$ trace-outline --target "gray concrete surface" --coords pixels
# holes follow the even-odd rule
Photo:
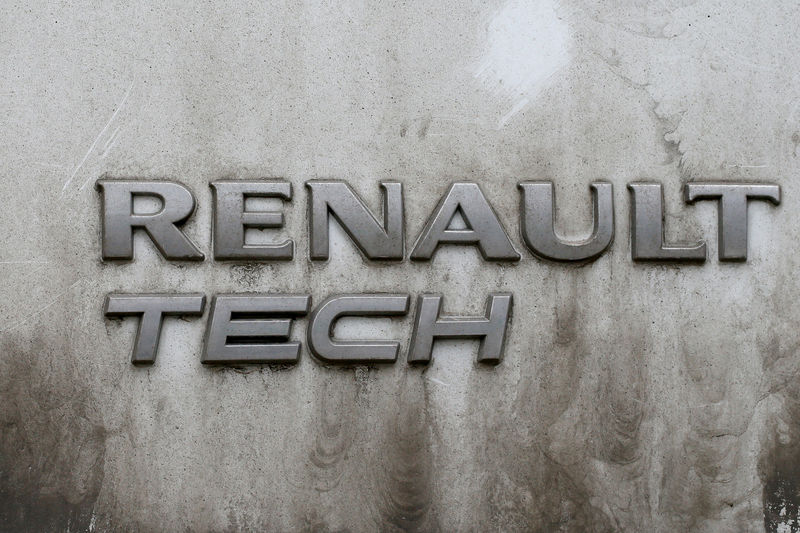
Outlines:
[[[800,230],[798,67],[800,9],[794,2],[499,0],[485,2],[5,2],[0,17],[0,229],[0,518],[6,531],[479,531],[660,532],[799,531],[800,465],[800,283],[797,276]],[[297,367],[207,368],[199,363],[206,318],[167,321],[156,365],[137,369],[127,360],[136,321],[105,321],[101,302],[110,291],[309,292],[317,302],[334,293],[373,291],[442,292],[451,311],[478,313],[488,291],[512,290],[516,301],[505,360],[495,368],[476,364],[476,342],[440,342],[429,367],[327,368],[304,352]],[[402,181],[406,191],[407,239],[412,242],[442,192],[455,180],[478,181],[520,248],[517,181],[536,178],[556,181],[560,230],[577,234],[589,226],[588,182],[602,178],[614,183],[618,230],[611,251],[589,266],[571,267],[525,258],[512,266],[485,263],[474,249],[444,248],[431,264],[369,265],[339,230],[329,263],[309,262],[304,180],[346,178],[376,209],[381,178]],[[136,238],[136,262],[120,265],[99,261],[99,197],[92,184],[102,176],[179,179],[196,193],[200,205],[186,232],[209,253],[212,179],[284,177],[296,186],[285,233],[296,241],[296,260],[279,264],[169,263],[142,236]],[[703,179],[775,182],[784,188],[782,206],[751,205],[749,262],[723,265],[716,260],[716,207],[708,202],[686,207],[679,196],[683,182]],[[665,184],[668,237],[707,238],[710,259],[703,266],[637,265],[630,260],[627,183],[644,178]],[[366,335],[382,332],[408,342],[413,314],[404,319],[342,323],[340,331]]]

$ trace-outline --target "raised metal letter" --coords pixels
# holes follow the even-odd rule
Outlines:
[[[729,183],[702,183],[694,182],[686,184],[684,191],[685,201],[690,204],[698,200],[718,200],[718,252],[720,261],[746,261],[747,257],[748,236],[747,225],[749,200],[766,200],[776,205],[780,205],[781,191],[779,185],[763,184]]]
[[[379,185],[384,189],[383,206],[384,225],[382,226],[348,184],[340,181],[329,181],[313,180],[306,183],[310,193],[309,208],[310,256],[311,260],[327,260],[329,256],[329,215],[333,215],[365,256],[373,260],[401,260],[404,253],[404,231],[402,185],[394,182],[383,182]]]
[[[102,194],[102,256],[103,260],[133,258],[133,229],[144,229],[163,256],[170,260],[203,260],[204,256],[192,242],[178,229],[192,214],[195,208],[195,200],[189,189],[179,183],[167,181],[98,179],[95,186]],[[133,201],[135,196],[147,196],[159,198],[163,205],[159,212],[152,214],[133,214]]]
[[[552,182],[521,182],[518,187],[523,191],[522,227],[523,240],[533,253],[543,258],[558,261],[582,261],[595,259],[605,251],[613,240],[614,232],[614,217],[612,183],[596,182],[590,185],[592,196],[594,220],[592,234],[586,239],[579,241],[564,241],[555,234],[555,209],[554,188]]]
[[[110,294],[105,298],[104,313],[106,317],[140,316],[140,320],[133,347],[131,358],[132,364],[153,364],[156,357],[162,324],[164,315],[181,316],[201,315],[205,305],[205,296],[201,294]]]
[[[518,261],[520,257],[509,240],[506,232],[496,214],[476,183],[453,183],[422,230],[411,254],[411,260],[430,260],[439,244],[464,244],[477,245],[484,259],[500,261]],[[467,225],[467,229],[449,229],[453,218],[459,211]]]
[[[408,312],[409,295],[360,294],[331,297],[318,306],[311,316],[308,329],[308,342],[311,352],[325,363],[352,364],[395,363],[400,346],[398,341],[364,340],[337,340],[332,338],[335,321],[344,316],[385,316],[404,315]]]
[[[694,244],[666,244],[664,237],[664,216],[662,186],[657,183],[630,183],[628,187],[632,193],[631,222],[631,243],[632,259],[636,261],[686,261],[703,262],[706,258],[706,245],[704,241]]]
[[[291,319],[286,317],[304,316],[310,308],[310,296],[302,295],[269,295],[259,294],[237,295],[216,295],[212,300],[211,311],[207,327],[205,349],[201,362],[205,364],[270,363],[295,363],[299,360],[300,343],[287,342],[291,328]]]
[[[417,312],[408,359],[408,363],[430,363],[433,341],[437,338],[467,338],[476,337],[481,339],[478,355],[478,362],[498,364],[502,357],[507,325],[512,303],[512,295],[508,293],[493,293],[489,295],[484,317],[453,317],[439,318],[443,298],[439,295],[419,295],[417,302]]]
[[[290,239],[278,244],[267,244],[251,245],[245,243],[245,228],[281,228],[285,222],[281,212],[254,212],[245,210],[245,199],[251,197],[275,197],[289,201],[292,195],[291,184],[287,182],[271,181],[223,181],[211,182],[215,205],[214,209],[213,244],[215,260],[291,260],[293,256],[293,243]]]

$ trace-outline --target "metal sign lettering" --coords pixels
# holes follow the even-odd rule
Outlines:
[[[290,341],[292,319],[311,313],[306,336],[310,353],[322,364],[360,364],[395,363],[402,348],[399,340],[344,340],[333,337],[334,323],[343,316],[396,317],[408,314],[410,294],[350,294],[331,296],[312,310],[312,295],[260,294],[219,294],[212,297],[202,364],[297,363],[302,343]],[[443,245],[475,246],[486,261],[517,262],[523,259],[496,212],[477,183],[453,182],[430,215],[410,251],[406,253],[403,188],[399,182],[380,182],[383,196],[382,216],[376,216],[345,181],[314,180],[307,182],[310,242],[308,256],[311,261],[326,261],[330,256],[329,234],[330,220],[333,216],[368,261],[429,261]],[[197,203],[192,192],[179,182],[104,178],[95,183],[102,197],[102,259],[109,261],[134,260],[133,232],[143,230],[164,258],[171,261],[203,261],[205,256],[180,228],[193,214]],[[294,197],[290,182],[266,180],[221,180],[210,183],[213,194],[212,260],[257,262],[294,260],[296,250],[292,239],[276,244],[246,244],[246,229],[282,229],[284,212],[246,209],[247,198],[276,198],[289,205]],[[610,248],[614,240],[615,209],[612,183],[598,182],[589,184],[594,222],[587,238],[558,236],[555,230],[556,199],[552,182],[520,182],[520,223],[522,243],[532,256],[553,262],[584,263],[594,261]],[[409,364],[429,364],[435,339],[468,338],[480,340],[478,362],[497,364],[501,361],[513,302],[512,293],[497,292],[486,295],[486,315],[465,317],[442,314],[442,295],[422,294],[417,297],[414,324],[407,355]],[[748,242],[748,205],[752,200],[781,204],[781,188],[775,184],[690,182],[683,192],[686,205],[705,200],[717,200],[718,218],[719,261],[746,261]],[[629,183],[631,228],[630,243],[632,260],[646,262],[705,262],[706,242],[666,243],[663,192],[659,183],[639,182]],[[129,316],[140,317],[131,357],[132,364],[152,364],[155,360],[164,316],[199,316],[205,309],[205,294],[111,294],[106,297],[105,314],[109,318]],[[154,197],[162,207],[152,214],[134,214],[133,203],[136,196]],[[467,227],[453,228],[453,219],[459,214]]]

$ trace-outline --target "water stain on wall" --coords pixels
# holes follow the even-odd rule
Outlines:
[[[387,424],[382,464],[376,468],[378,487],[376,526],[384,531],[401,532],[434,532],[439,530],[434,499],[435,473],[433,467],[433,456],[431,446],[431,430],[427,407],[425,387],[417,372],[410,372],[404,375],[398,396],[398,407],[396,415],[389,419]]]
[[[74,359],[74,347],[61,336],[61,342],[46,342],[39,337],[32,340],[5,335],[0,348],[4,356],[0,361],[0,422],[0,525],[7,531],[35,531],[86,530],[93,521],[95,503],[103,480],[106,434],[95,399]]]

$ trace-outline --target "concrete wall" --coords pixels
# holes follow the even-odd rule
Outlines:
[[[485,2],[349,2],[8,2],[0,19],[0,229],[0,515],[3,529],[74,531],[656,531],[797,531],[800,500],[800,328],[798,147],[800,143],[798,6],[791,2],[496,0]],[[167,320],[156,365],[134,368],[127,359],[137,322],[104,320],[101,303],[108,292],[309,292],[317,303],[330,294],[367,291],[441,292],[451,312],[478,313],[492,290],[512,290],[516,299],[505,360],[495,368],[476,364],[476,342],[439,342],[431,366],[331,368],[318,364],[305,349],[297,366],[209,368],[199,364],[206,319]],[[279,264],[174,263],[163,260],[144,236],[136,237],[136,262],[119,265],[100,261],[98,176],[171,178],[193,189],[200,204],[186,231],[209,256],[212,179],[282,177],[295,185],[284,234],[296,240],[296,260]],[[338,228],[330,262],[309,262],[304,181],[315,178],[346,178],[375,210],[379,207],[378,180],[400,180],[405,186],[407,239],[412,242],[441,194],[455,180],[479,181],[524,256],[516,265],[487,264],[474,249],[443,248],[431,264],[370,265]],[[574,267],[538,261],[520,241],[518,180],[544,179],[556,182],[560,231],[577,236],[590,225],[588,183],[599,178],[613,182],[618,224],[613,248],[592,265]],[[680,195],[683,182],[706,179],[775,182],[784,189],[780,208],[754,202],[750,209],[750,256],[744,265],[717,262],[716,205],[685,206]],[[703,266],[639,265],[630,260],[627,183],[643,178],[665,184],[668,238],[708,239],[709,259]],[[341,323],[341,332],[409,339],[414,307],[406,319]],[[306,320],[299,320],[294,335],[304,337]]]

